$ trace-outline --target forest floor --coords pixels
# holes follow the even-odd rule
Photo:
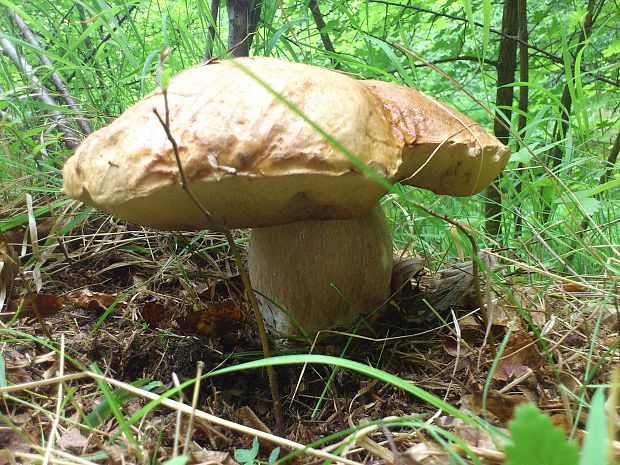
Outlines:
[[[136,416],[149,401],[141,392],[162,393],[196,376],[198,362],[204,362],[204,373],[262,358],[260,341],[233,262],[220,235],[161,233],[131,227],[93,214],[63,235],[41,220],[37,231],[40,247],[21,250],[24,228],[11,229],[2,236],[20,255],[21,270],[4,268],[4,284],[14,281],[2,310],[0,386],[3,390],[0,445],[11,452],[0,456],[0,463],[35,463],[49,453],[53,463],[161,463],[174,456],[175,442],[183,445],[186,429],[192,428],[190,463],[234,464],[235,451],[252,449],[253,435],[189,415],[159,403]],[[395,375],[459,409],[477,414],[500,431],[505,431],[516,406],[530,401],[577,441],[582,441],[586,413],[579,401],[591,398],[589,386],[608,383],[618,362],[618,311],[602,277],[585,276],[578,280],[541,275],[512,263],[491,286],[482,281],[491,314],[493,345],[476,315],[477,301],[469,297],[454,303],[446,313],[421,320],[411,305],[411,294],[420,283],[413,281],[406,295],[400,294],[385,311],[370,317],[354,332],[329,333],[311,346],[302,343],[274,344],[274,355],[314,353],[354,360]],[[341,456],[358,463],[438,464],[453,463],[431,427],[436,426],[471,448],[482,463],[504,463],[502,448],[489,434],[391,384],[355,371],[315,364],[275,366],[286,424],[284,432],[278,432],[265,368],[246,369],[203,379],[197,399],[197,410],[304,445],[327,438],[327,443],[314,443],[314,448],[335,451],[339,443]],[[422,284],[450,265],[428,260]],[[194,396],[192,386],[171,397],[190,406]],[[257,458],[267,461],[275,445],[261,440]],[[372,422],[395,417],[411,419],[410,423],[377,424]],[[143,389],[132,396],[117,389],[124,383]],[[118,383],[112,386],[87,374],[97,372]],[[303,454],[293,459],[303,464],[322,460]],[[360,425],[371,425],[361,434],[350,430]],[[131,426],[122,420],[134,416],[137,421]],[[290,451],[284,445],[279,457]]]

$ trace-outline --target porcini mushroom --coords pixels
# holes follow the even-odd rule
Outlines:
[[[292,335],[301,328],[311,334],[328,327],[349,325],[356,317],[380,306],[388,298],[391,269],[391,241],[378,200],[387,190],[283,102],[282,97],[327,132],[362,163],[390,182],[402,181],[438,192],[454,195],[470,195],[483,189],[502,170],[510,151],[465,116],[420,93],[393,84],[355,80],[339,73],[313,66],[257,57],[214,62],[187,69],[169,81],[168,93],[171,132],[176,139],[189,186],[218,224],[228,228],[252,227],[248,262],[253,287],[258,291],[265,320],[276,331]],[[206,219],[181,188],[173,149],[153,111],[154,107],[163,115],[163,96],[157,89],[108,125],[89,136],[64,166],[64,193],[133,223],[164,230],[193,230],[208,227]],[[269,85],[269,89],[248,74],[247,70]]]

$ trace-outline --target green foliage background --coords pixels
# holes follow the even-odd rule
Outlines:
[[[606,160],[620,128],[618,106],[620,102],[620,15],[616,2],[605,1],[582,50],[574,56],[587,9],[587,1],[530,1],[528,12],[530,80],[514,86],[528,85],[530,103],[526,126],[520,135],[525,145],[513,138],[511,145],[515,153],[502,179],[504,217],[499,237],[480,236],[480,241],[491,246],[509,246],[513,257],[541,270],[612,276],[619,270],[619,178],[617,170],[602,184],[598,181],[608,167]],[[8,14],[0,14],[0,38],[11,42],[34,69],[26,72],[0,52],[0,110],[9,117],[0,120],[2,198],[7,202],[26,191],[57,193],[61,183],[60,168],[71,152],[58,143],[59,133],[45,112],[50,107],[36,100],[37,86],[24,75],[35,74],[48,89],[50,73],[59,73],[93,127],[104,125],[155,87],[155,68],[161,48],[170,47],[169,64],[174,72],[202,61],[211,17],[208,1],[167,1],[41,0],[17,3],[0,0],[1,9],[17,12],[37,35],[42,48],[34,48],[22,37]],[[252,55],[269,55],[338,69],[358,77],[388,80],[415,87],[450,104],[491,130],[492,116],[458,88],[456,81],[494,113],[497,59],[502,15],[502,2],[480,1],[415,2],[367,0],[318,2],[326,24],[321,32],[330,36],[336,53],[326,51],[306,0],[264,0],[261,22],[252,44]],[[442,258],[455,252],[457,243],[444,221],[419,214],[406,200],[414,199],[471,225],[475,230],[483,231],[482,196],[466,199],[441,198],[420,190],[402,189],[399,199],[386,201],[397,245]],[[228,22],[224,5],[221,6],[212,54],[225,57]],[[551,175],[545,156],[559,142],[565,154],[561,162]],[[554,141],[553,128],[560,118],[568,119],[568,131],[563,140]],[[573,98],[572,108],[567,113],[559,100],[567,83]],[[37,55],[45,55],[53,62],[53,69],[43,65]],[[516,135],[517,97],[510,126]],[[417,58],[400,51],[395,43],[414,52]],[[56,109],[72,117],[72,111],[60,104]],[[5,230],[15,222],[3,219],[0,228]],[[415,216],[413,244],[409,219]],[[437,66],[455,79],[448,79],[436,70]]]

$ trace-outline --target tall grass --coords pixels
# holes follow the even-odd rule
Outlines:
[[[583,67],[544,62],[544,58],[536,59],[531,82],[514,84],[530,86],[530,107],[525,128],[520,133],[514,121],[506,121],[523,142],[513,141],[514,154],[501,181],[504,214],[498,238],[484,234],[483,195],[458,200],[415,189],[398,186],[384,202],[397,248],[428,256],[435,263],[453,260],[461,248],[471,254],[467,240],[445,222],[415,209],[415,201],[466,224],[474,231],[481,247],[500,248],[513,275],[503,272],[493,278],[498,285],[507,285],[526,275],[526,282],[541,282],[544,289],[561,278],[597,291],[601,305],[617,297],[617,282],[620,271],[620,196],[617,170],[601,184],[601,177],[609,168],[605,161],[618,130],[620,89],[593,78]],[[0,232],[29,221],[21,200],[26,192],[37,195],[38,205],[34,215],[46,215],[67,203],[60,193],[62,163],[72,152],[63,146],[58,128],[49,120],[47,110],[57,110],[68,117],[85,116],[95,128],[104,125],[154,88],[158,54],[166,46],[170,48],[169,64],[174,73],[203,60],[208,26],[213,23],[206,0],[194,2],[97,0],[17,3],[0,0],[0,7],[18,12],[44,45],[40,48],[32,47],[21,36],[7,14],[0,14],[0,37],[9,40],[28,61],[43,84],[52,90],[48,77],[53,71],[62,77],[83,112],[78,116],[57,98],[57,107],[37,101],[38,88],[7,56],[0,53],[0,207]],[[496,59],[496,37],[490,31],[491,24],[497,24],[497,12],[487,0],[480,6],[468,1],[447,9],[445,13],[464,17],[464,23],[409,9],[387,11],[385,3],[368,1],[346,2],[319,2],[328,21],[326,31],[334,41],[338,56],[324,50],[309,11],[299,2],[285,2],[283,11],[275,0],[264,1],[263,21],[254,39],[252,52],[329,67],[338,62],[342,71],[363,78],[378,78],[414,86],[447,102],[490,129],[493,123],[487,113],[433,69],[402,53],[392,44],[399,43],[430,61],[456,56],[477,56],[481,60],[449,61],[439,65],[493,111],[494,73],[482,59]],[[620,55],[611,49],[612,18],[619,16],[609,6],[608,19],[600,22],[577,60],[611,76]],[[535,6],[532,28],[554,28],[569,15],[544,2]],[[562,117],[568,120],[568,129],[561,143],[565,156],[553,171],[548,170],[546,156],[553,144],[553,128]],[[348,361],[325,359],[311,360],[363,371],[366,375],[394,383],[411,393],[411,383]],[[578,28],[579,11],[574,11],[557,45],[550,40],[553,53],[568,58],[573,47],[569,30]],[[226,11],[220,11],[213,55],[225,55],[227,27]],[[563,82],[569,83],[574,108],[568,113],[562,109],[559,100]],[[458,416],[460,412],[439,398],[414,391],[435,406]],[[250,363],[245,370],[267,363],[296,363],[309,360],[305,357]],[[114,412],[126,430],[148,412],[142,410],[126,422],[120,412]],[[56,232],[60,237],[85,216],[79,216]],[[38,55],[46,55],[54,65],[52,69],[42,66]],[[426,427],[417,419],[398,420],[420,428]],[[593,362],[587,383],[601,366]],[[607,56],[597,56],[598,49],[611,50]],[[10,331],[1,336],[6,343],[13,337]],[[463,419],[479,426],[478,420],[467,416]],[[430,434],[440,438],[445,432],[432,430]],[[113,398],[108,388],[100,385],[108,398]]]

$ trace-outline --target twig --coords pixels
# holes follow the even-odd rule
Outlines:
[[[197,364],[197,370],[195,378],[194,388],[192,402],[192,411],[189,419],[183,451],[183,455],[189,455],[189,448],[193,431],[196,410],[198,402],[202,377],[202,373],[204,368],[204,362],[200,361]]]
[[[414,67],[420,67],[431,66],[435,64],[439,64],[460,61],[467,61],[479,63],[483,63],[493,67],[497,68],[500,63],[496,60],[466,55],[461,56],[455,56],[432,60],[422,63],[414,63]]]
[[[27,463],[39,463],[42,458],[40,455],[34,454],[17,451],[13,453],[15,457],[20,459],[20,464]],[[53,465],[77,465],[81,463],[94,463],[92,462],[81,462],[74,460],[77,457],[71,457],[71,460],[64,460],[52,457],[51,456],[50,461]],[[12,456],[7,451],[9,457]]]
[[[288,28],[292,35],[293,39],[289,41],[295,45],[299,49],[301,54],[304,58],[303,61],[307,63],[308,60],[304,48],[300,44],[300,42],[294,28],[293,28],[289,17],[283,4],[282,0],[276,0],[280,11],[283,16]]]
[[[73,98],[70,94],[69,90],[56,71],[54,71],[50,74],[50,78],[62,98],[67,104],[77,115],[81,115],[82,112]],[[43,50],[43,48],[32,31],[18,13],[8,8],[9,15],[15,22],[21,33],[28,43],[38,50]],[[75,120],[86,135],[92,134],[92,130],[86,118],[82,116],[76,116]],[[55,67],[49,58],[43,53],[37,51],[37,55],[42,63],[52,71]]]
[[[181,162],[177,143],[170,130],[169,111],[167,89],[162,86],[162,92],[165,108],[165,121],[154,107],[153,111],[164,129],[168,139],[172,145],[181,180],[181,186],[206,219],[209,228],[223,233],[233,254],[235,263],[238,269],[248,298],[252,307],[260,337],[264,358],[270,358],[270,350],[268,338],[264,324],[262,314],[255,294],[251,284],[249,275],[244,266],[239,250],[229,229],[224,227],[216,222],[210,213],[202,204],[190,188]],[[274,404],[274,410],[277,428],[279,433],[283,434],[285,426],[281,406],[281,401],[275,372],[272,366],[268,366],[267,370],[271,392]]]
[[[494,338],[490,328],[488,315],[484,299],[481,291],[478,260],[478,247],[475,239],[469,230],[461,222],[452,219],[442,214],[437,213],[431,210],[417,202],[411,201],[414,206],[419,209],[430,215],[443,220],[451,224],[460,230],[467,237],[471,244],[473,253],[472,260],[472,267],[473,283],[476,296],[480,310],[480,312],[485,330],[488,331],[489,344],[493,356],[496,356],[496,348]]]
[[[67,459],[71,465],[100,465],[96,463],[74,455],[59,449],[55,449],[53,452],[53,456],[58,456],[58,457]],[[42,451],[45,449],[42,447],[31,443],[30,447],[36,451]],[[51,459],[52,463],[59,463],[59,458],[52,457]],[[35,458],[34,462],[38,461]]]
[[[155,401],[164,406],[191,415],[192,407],[169,398],[163,398],[158,394],[138,388],[130,384],[89,371],[85,371],[80,373],[76,373],[38,381],[0,387],[0,394],[30,389],[87,378],[106,383],[142,397]],[[343,457],[337,456],[322,450],[312,448],[276,435],[223,419],[200,410],[195,410],[196,417],[251,437],[256,437],[287,448],[332,461],[349,465],[361,465],[357,462]]]
[[[38,78],[32,65],[26,61],[24,57],[20,56],[13,44],[6,38],[0,36],[0,47],[19,69],[38,91],[37,99],[53,108],[59,106],[52,96],[49,91]],[[77,148],[79,137],[71,127],[64,114],[58,110],[50,109],[48,113],[53,121],[57,124],[60,130],[63,134],[62,140],[68,148],[73,149]]]
[[[326,50],[336,55],[336,52],[332,42],[328,34],[324,30],[326,26],[323,16],[320,10],[318,5],[317,0],[310,0],[308,3],[308,7],[311,12],[321,38],[321,40]],[[340,64],[336,60],[332,58],[334,65],[334,69],[340,69]]]
[[[60,417],[62,412],[63,398],[63,384],[58,382],[57,389],[57,396],[55,416],[51,430],[48,439],[47,446],[45,450],[43,461],[42,460],[43,465],[49,465],[50,460],[58,432]],[[58,374],[61,378],[64,374],[65,343],[64,333],[61,337],[59,358],[60,357]]]
[[[182,418],[182,412],[177,410],[176,418],[175,431],[173,445],[173,450],[172,457],[175,458],[179,455],[178,452],[179,443]],[[172,375],[173,383],[176,388],[179,388],[180,384],[181,384],[176,374],[173,371]],[[179,401],[182,402],[183,400],[183,393],[182,389],[179,393]]]

